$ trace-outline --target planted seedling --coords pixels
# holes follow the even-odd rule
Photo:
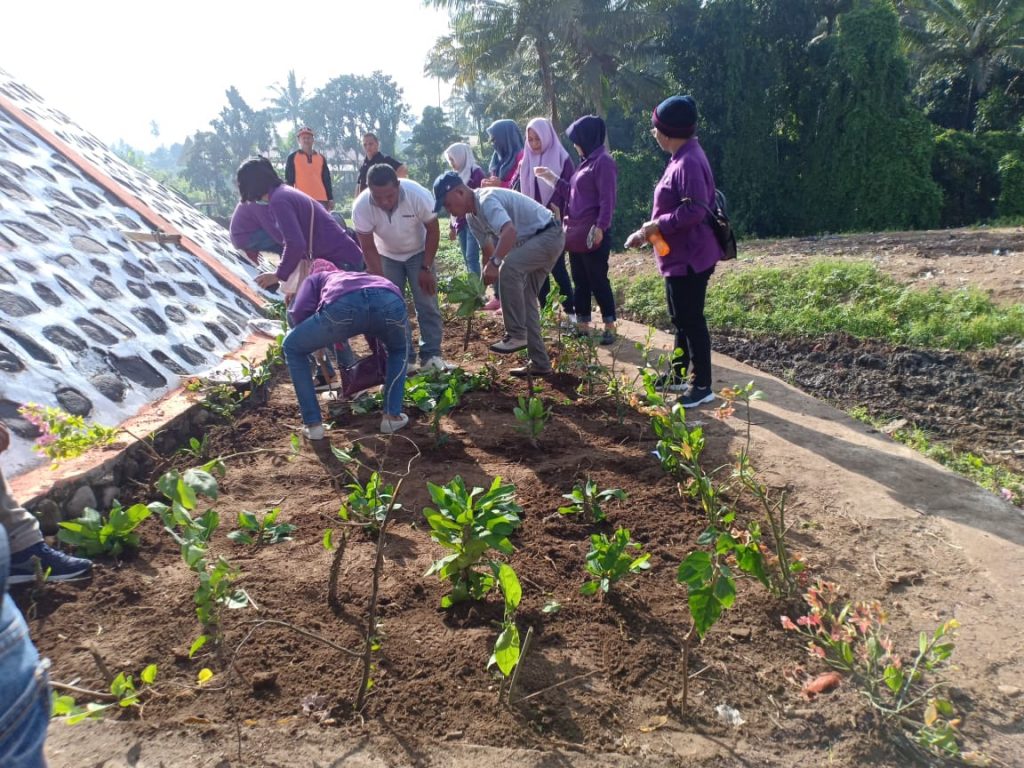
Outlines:
[[[531,396],[528,400],[523,396],[519,396],[518,401],[519,405],[513,409],[518,423],[515,429],[527,435],[534,448],[538,445],[538,438],[543,431],[551,414],[550,408],[546,408],[539,397]]]
[[[277,519],[281,512],[281,507],[276,507],[263,514],[259,514],[247,511],[239,512],[237,521],[240,528],[229,533],[227,539],[245,545],[275,544],[291,540],[291,534],[297,527],[287,523],[276,523]]]
[[[504,614],[500,632],[488,663],[488,668],[496,665],[504,677],[509,677],[520,661],[521,645],[519,632],[515,620],[515,613],[521,601],[522,591],[520,583],[514,569],[506,563],[500,563],[497,576],[504,600]]]
[[[571,493],[561,496],[571,503],[558,509],[559,514],[564,515],[584,514],[592,519],[596,523],[604,521],[608,518],[601,506],[615,500],[624,501],[628,495],[619,488],[599,490],[597,484],[588,478],[582,485],[577,484]]]
[[[497,476],[486,493],[478,486],[468,492],[461,477],[457,476],[446,485],[426,484],[436,508],[425,507],[423,513],[431,529],[431,538],[452,553],[433,563],[425,575],[435,574],[451,582],[452,591],[442,599],[441,606],[445,608],[470,598],[481,600],[493,588],[499,564],[486,556],[490,549],[509,556],[514,549],[508,537],[521,525],[521,507],[514,502],[515,486],[502,484]]]
[[[209,434],[204,434],[201,440],[194,437],[190,437],[187,446],[183,446],[176,451],[176,455],[180,455],[192,458],[198,460],[204,460],[208,457],[209,445]]]
[[[599,593],[608,593],[612,585],[628,575],[635,575],[650,569],[650,553],[644,553],[634,557],[630,550],[641,550],[641,545],[631,541],[630,530],[619,527],[610,539],[604,534],[591,534],[591,548],[586,557],[585,569],[595,578],[585,583],[579,591],[584,595],[594,595]]]
[[[475,313],[485,305],[485,285],[479,276],[472,273],[465,273],[452,278],[448,283],[447,296],[448,301],[457,305],[455,315],[466,319],[463,351],[467,351],[472,329],[472,323]]]
[[[145,520],[151,516],[152,512],[147,506],[139,503],[125,509],[117,500],[105,518],[95,509],[86,507],[82,516],[72,521],[59,522],[58,539],[72,546],[78,553],[90,558],[100,555],[118,556],[127,548],[137,549],[139,545],[139,535],[134,530]]]
[[[339,509],[338,514],[341,519],[361,526],[374,535],[379,534],[381,524],[389,511],[401,509],[402,505],[395,500],[395,487],[383,483],[379,472],[373,472],[365,485],[357,482],[348,485],[349,493]]]
[[[72,696],[53,692],[51,703],[51,717],[62,718],[68,725],[74,725],[86,719],[101,719],[106,711],[114,707],[127,708],[141,705],[141,698],[155,682],[158,670],[157,664],[150,664],[140,672],[140,687],[136,686],[133,674],[121,672],[115,677],[110,686],[111,695],[102,697],[110,700],[105,703],[89,702],[80,706]]]

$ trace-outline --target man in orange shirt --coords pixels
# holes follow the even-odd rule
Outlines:
[[[298,133],[299,149],[288,155],[285,170],[285,179],[287,184],[296,188],[323,204],[328,211],[334,209],[331,175],[324,156],[313,150],[314,132],[308,127],[302,127]]]

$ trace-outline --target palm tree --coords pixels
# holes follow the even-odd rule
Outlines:
[[[978,101],[986,92],[993,76],[1002,66],[1024,71],[1024,3],[1019,0],[905,0],[901,4],[904,14],[904,36],[910,48],[916,52],[930,72],[963,75],[969,82],[966,109],[968,123]]]
[[[452,15],[452,33],[438,40],[428,60],[427,69],[432,75],[454,80],[457,87],[473,83],[480,74],[490,74],[505,86],[500,95],[506,103],[525,106],[524,113],[547,113],[558,130],[564,104],[605,115],[614,83],[618,83],[634,97],[661,86],[661,79],[633,66],[637,63],[653,65],[654,16],[649,12],[651,0],[424,0],[427,5],[448,9]]]
[[[289,70],[285,86],[278,83],[268,88],[276,95],[270,101],[268,111],[275,122],[288,121],[292,124],[294,132],[298,130],[303,121],[303,114],[308,100],[305,95],[304,80],[302,84],[297,83],[296,75],[294,70]]]

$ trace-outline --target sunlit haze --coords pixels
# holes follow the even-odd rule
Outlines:
[[[424,8],[419,0],[376,0],[372,2],[286,3],[179,0],[173,3],[145,3],[102,0],[86,3],[57,0],[51,3],[7,2],[0,13],[4,41],[0,49],[0,66],[108,144],[121,140],[146,151],[181,141],[198,129],[209,129],[209,123],[226,104],[225,90],[234,84],[251,107],[263,108],[272,94],[268,86],[285,83],[292,68],[308,94],[335,76],[383,71],[397,81],[417,118],[425,106],[438,104],[438,82],[423,75],[424,59],[435,39],[447,31],[447,13]],[[153,120],[159,128],[159,137],[150,133]],[[441,83],[441,98],[447,98],[449,88]]]

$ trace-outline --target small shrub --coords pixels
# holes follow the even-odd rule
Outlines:
[[[127,548],[137,549],[139,545],[139,535],[134,530],[145,520],[151,516],[152,512],[147,506],[139,503],[125,509],[117,500],[106,517],[93,508],[86,507],[83,514],[78,520],[59,522],[58,539],[70,545],[80,554],[90,558],[100,555],[118,556]]]
[[[594,595],[599,593],[608,593],[612,585],[628,575],[635,575],[650,569],[650,553],[644,553],[634,557],[629,551],[641,549],[639,544],[631,541],[630,531],[619,527],[610,539],[604,534],[595,534],[591,536],[591,550],[587,553],[585,568],[595,578],[584,583],[579,592],[584,595]]]

